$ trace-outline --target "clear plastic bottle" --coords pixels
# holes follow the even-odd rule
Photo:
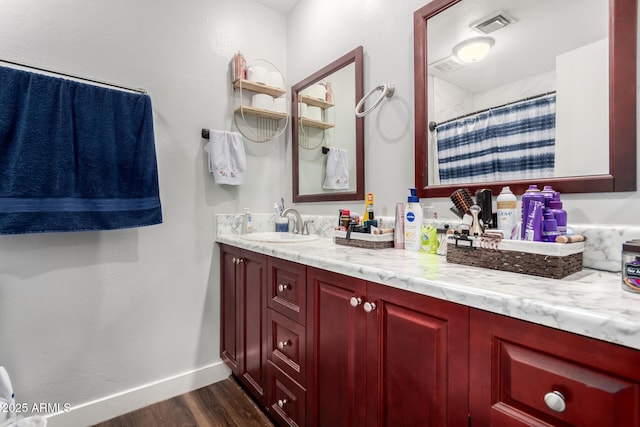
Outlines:
[[[252,233],[253,231],[252,215],[251,214],[249,208],[245,208],[244,211],[243,225],[243,229],[242,233],[245,234]]]

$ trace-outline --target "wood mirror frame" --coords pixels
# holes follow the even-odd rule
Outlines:
[[[350,64],[354,62],[355,68],[354,82],[355,86],[355,100],[363,98],[363,46],[358,46],[357,48],[349,52],[292,87],[292,100],[291,104],[292,116],[292,155],[293,185],[293,202],[347,201],[354,200],[364,200],[364,119],[355,117],[355,133],[356,176],[351,178],[356,180],[356,186],[355,191],[346,191],[311,194],[299,194],[299,175],[300,171],[299,156],[299,128],[298,105],[298,93],[306,88]],[[353,109],[355,115],[355,103]]]
[[[468,188],[473,195],[479,189],[487,188],[492,190],[493,194],[499,194],[502,187],[508,185],[515,194],[521,194],[533,183],[543,186],[552,185],[554,190],[564,193],[583,193],[635,191],[637,186],[636,167],[636,74],[637,0],[609,0],[609,174],[566,177],[545,178],[530,180],[472,183],[449,185],[428,185],[428,170],[427,145],[429,136],[427,102],[428,98],[427,71],[427,20],[462,0],[435,0],[414,12],[414,66],[415,100],[415,182],[419,197],[448,197],[458,188]]]

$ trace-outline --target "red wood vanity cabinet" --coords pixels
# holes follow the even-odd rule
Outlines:
[[[293,427],[383,427],[421,426],[450,427],[520,426],[640,427],[640,351],[382,285],[221,244],[221,357],[248,390],[279,425]]]
[[[410,427],[417,426],[468,426],[468,307],[310,267],[307,271],[308,291],[307,308],[308,318],[307,335],[309,342],[311,376],[313,380],[308,386],[308,425],[333,427],[366,426]]]
[[[266,306],[267,256],[225,245],[221,245],[221,358],[261,404],[266,404]]]
[[[468,353],[468,308],[440,300],[275,258],[268,257],[221,244],[221,356],[234,373],[274,419],[282,426],[443,426],[466,426],[468,415],[467,357]]]
[[[619,346],[503,316],[473,309],[470,312],[470,409],[472,426],[523,426],[640,427],[640,351]]]

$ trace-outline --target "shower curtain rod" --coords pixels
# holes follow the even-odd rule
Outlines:
[[[136,92],[146,94],[146,90],[142,88],[134,88],[112,83],[84,77],[71,74],[48,69],[43,68],[31,65],[8,60],[0,58],[0,62],[19,66],[50,73],[81,80],[104,85]]]
[[[477,114],[514,104],[521,102],[530,100],[546,96],[551,94],[555,94],[557,91],[551,91],[544,93],[527,97],[500,105],[491,107],[473,112],[466,114],[438,123],[434,121],[429,122],[429,131],[435,131],[437,126],[452,122],[457,120]]]

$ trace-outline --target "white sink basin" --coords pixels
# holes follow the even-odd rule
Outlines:
[[[316,240],[320,237],[314,234],[306,235],[296,234],[285,232],[255,232],[257,233],[244,234],[240,236],[243,239],[251,241],[255,241],[275,243],[283,243],[306,242]]]

